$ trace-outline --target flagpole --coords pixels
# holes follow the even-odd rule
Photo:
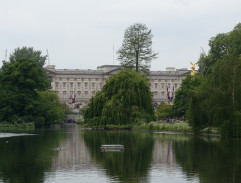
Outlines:
[[[114,64],[114,43],[113,45],[113,66]]]

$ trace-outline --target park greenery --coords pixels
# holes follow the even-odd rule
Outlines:
[[[210,126],[214,126],[219,127],[222,135],[224,136],[237,137],[241,137],[241,23],[238,23],[231,32],[219,34],[212,38],[209,43],[210,49],[208,54],[202,53],[198,62],[199,68],[199,73],[202,78],[202,81],[199,87],[190,92],[190,96],[189,107],[187,113],[189,122],[195,131],[198,131],[203,128]]]
[[[219,34],[209,40],[210,49],[208,53],[202,52],[197,63],[199,68],[195,75],[188,75],[183,81],[176,93],[173,105],[161,104],[155,109],[155,118],[159,121],[165,119],[187,119],[188,123],[182,124],[181,127],[173,131],[181,131],[180,128],[188,132],[192,131],[196,133],[219,133],[223,136],[228,137],[241,137],[241,24],[237,24],[231,32]],[[92,98],[84,115],[86,123],[92,126],[105,126],[112,125],[117,126],[130,124],[136,128],[145,128],[157,130],[160,129],[172,129],[168,127],[160,127],[160,125],[155,125],[151,123],[146,124],[142,122],[149,122],[154,119],[151,105],[152,101],[147,81],[145,76],[140,75],[136,72],[145,73],[147,67],[141,67],[141,61],[137,60],[136,51],[135,39],[131,39],[131,35],[139,35],[134,32],[136,24],[126,30],[124,42],[122,48],[118,50],[119,58],[124,69],[117,75],[110,77],[102,91]],[[155,57],[154,52],[151,56]],[[130,54],[127,50],[131,50]],[[131,48],[126,47],[131,45]]]
[[[219,34],[209,40],[210,49],[208,53],[201,53],[198,63],[199,69],[195,76],[188,76],[184,79],[180,88],[176,93],[176,96],[174,102],[172,114],[176,116],[186,116],[194,132],[198,133],[204,129],[211,127],[219,128],[218,129],[222,136],[231,137],[241,137],[241,25],[239,22],[231,32]]]
[[[161,104],[157,107],[155,111],[155,115],[157,119],[157,120],[166,119],[172,116],[172,106],[164,103],[162,104]]]
[[[27,48],[25,47],[16,49],[10,56],[10,62],[4,61],[3,66],[0,71],[0,101],[1,105],[0,112],[0,122],[12,124],[17,123],[34,122],[36,126],[44,126],[62,120],[64,113],[64,109],[61,104],[57,95],[53,92],[49,91],[50,85],[50,80],[42,66],[44,64],[42,59],[47,57],[41,57],[41,51],[33,51],[33,48]],[[29,53],[26,56],[25,53]],[[33,54],[31,57],[31,53]]]
[[[184,80],[183,80],[181,85],[177,91],[176,90],[174,102],[172,108],[172,112],[168,115],[172,115],[176,117],[186,117],[186,113],[188,108],[188,101],[190,97],[190,91],[194,90],[195,88],[199,86],[201,81],[201,77],[198,75],[193,75],[195,76],[189,75],[188,74]]]
[[[126,69],[135,70],[138,72],[140,72],[148,74],[150,67],[150,63],[153,59],[157,58],[157,53],[155,53],[152,49],[152,40],[153,34],[152,36],[151,30],[148,29],[146,25],[137,23],[132,25],[125,30],[123,42],[121,47],[118,51],[117,49],[118,59],[122,66]]]
[[[91,126],[101,127],[105,127],[108,125],[121,125],[134,124],[141,121],[144,122],[148,122],[154,120],[154,110],[152,104],[152,97],[149,85],[146,77],[133,70],[121,70],[118,74],[114,75],[109,78],[101,91],[97,92],[95,96],[91,98],[87,108],[84,112],[84,119],[87,124]]]

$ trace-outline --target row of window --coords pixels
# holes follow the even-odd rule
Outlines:
[[[166,87],[168,87],[169,90],[171,88],[171,84],[170,83],[164,84],[165,83],[161,83],[161,89],[164,89],[166,84]],[[157,89],[158,87],[158,83],[154,83],[154,88]],[[174,83],[176,84],[173,85],[176,90],[178,88],[178,84]]]
[[[64,78],[64,79],[61,77],[57,78],[59,77],[55,78],[55,80],[60,80],[58,81],[67,80],[67,81],[71,80],[78,81],[76,80],[86,81],[89,80],[87,81],[92,81],[90,80],[95,81],[103,81],[101,80],[105,81],[107,79],[95,78]]]
[[[101,80],[105,81],[107,79],[95,78],[64,78],[68,80],[67,81],[71,80],[78,81],[76,80],[81,80],[83,83],[83,81],[87,81],[87,79],[90,83],[92,81],[90,80],[95,81],[103,81]],[[173,82],[175,81],[179,81],[182,79],[176,78],[174,79],[149,79],[153,82],[156,81],[160,82],[163,81],[167,82],[169,81]],[[62,81],[62,78],[60,77],[55,79],[59,79],[59,81]]]
[[[95,88],[97,86],[100,88],[102,88],[102,83],[100,82],[101,83],[97,83],[100,85],[96,85],[96,83],[92,82],[91,84],[91,88]],[[60,87],[60,83],[59,82],[55,82],[55,88],[59,88]],[[87,89],[89,85],[89,83],[88,82],[84,82],[84,88]],[[62,82],[62,88],[66,88],[67,84],[66,82]],[[69,83],[70,88],[74,88],[74,83],[72,82]],[[81,88],[81,82],[78,82],[77,84],[77,88]]]
[[[72,92],[69,93],[71,94],[66,94],[68,93],[64,91],[63,93],[62,91],[62,98],[66,99],[69,98],[78,98],[76,99],[80,98],[85,97],[83,98],[87,98],[91,97],[89,95],[90,92],[91,94],[91,96],[94,96],[95,95],[95,91],[89,92],[87,91],[81,92],[79,91],[76,93],[72,91]],[[160,96],[161,98],[165,98],[167,95],[167,93],[163,91],[161,92],[160,92]],[[153,92],[153,96],[154,98],[158,98],[159,93],[158,91],[154,91],[156,92]],[[172,93],[173,91],[169,91],[169,96],[173,95],[173,93]],[[59,92],[56,93],[59,94]],[[82,93],[82,97],[81,95]]]
[[[81,96],[81,92],[73,93],[75,92],[70,92],[70,94],[68,94],[64,91],[63,93],[62,91],[62,98],[66,99],[69,98],[77,98],[77,99],[82,97],[87,98],[89,97],[89,92],[87,91],[83,92],[83,96]],[[91,94],[91,96],[94,96],[95,95],[95,91],[92,91]],[[58,91],[57,94],[59,94]]]
[[[177,78],[175,79],[151,79],[152,82],[155,82],[153,81],[157,82],[166,81],[164,82],[172,81],[170,82],[179,81],[182,79]]]
[[[88,84],[89,84],[88,82],[84,82],[84,88],[87,89],[88,89]],[[91,84],[91,88],[95,89],[94,88],[96,87],[96,83],[92,82]],[[55,88],[59,88],[59,82],[55,82]],[[64,82],[62,84],[62,88],[66,88],[66,84],[68,83]],[[72,82],[70,82],[70,88],[74,88],[74,83]],[[78,82],[77,84],[77,88],[81,88],[81,82]],[[163,83],[161,83],[161,88],[163,89],[165,88],[165,84]],[[158,83],[154,83],[154,88],[158,88]],[[169,83],[167,84],[166,84],[169,89],[171,88],[171,84]],[[102,88],[102,84],[100,81],[99,86],[99,88]],[[179,86],[176,84],[174,84],[175,89]]]
[[[161,92],[160,93],[160,97],[162,98],[166,98],[167,97],[167,93],[163,91]],[[153,92],[153,98],[159,98],[159,93],[160,92],[157,91]],[[175,92],[173,91],[168,91],[168,95],[171,97],[172,95],[173,97]],[[173,93],[173,92],[174,92],[174,93]]]

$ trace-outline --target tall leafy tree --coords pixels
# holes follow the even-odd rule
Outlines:
[[[36,125],[49,125],[49,124],[57,121],[61,121],[64,115],[64,109],[62,106],[56,93],[48,91],[50,87],[50,77],[46,73],[43,67],[46,57],[41,55],[41,51],[35,51],[31,48],[24,47],[22,48],[17,48],[14,53],[10,57],[9,62],[4,62],[3,66],[0,70],[0,121],[13,122],[35,122]]]
[[[123,42],[121,47],[117,52],[118,55],[118,59],[123,67],[129,69],[134,69],[138,72],[142,72],[146,73],[148,72],[150,67],[150,63],[153,59],[157,58],[158,53],[155,53],[152,49],[152,40],[153,34],[152,36],[151,30],[148,29],[146,25],[137,23],[132,25],[125,30]]]
[[[200,70],[200,74],[204,77],[200,87],[193,91],[191,97],[188,109],[188,116],[190,124],[197,130],[206,126],[211,125],[219,127],[221,131],[222,135],[240,137],[241,135],[241,70],[241,25],[239,22],[231,32],[220,34],[210,40],[210,49],[207,55],[201,55],[199,62]]]
[[[231,55],[236,56],[234,57],[239,57],[239,56],[241,52],[241,23],[238,23],[231,32],[218,34],[214,37],[212,37],[209,41],[210,50],[209,50],[208,54],[207,54],[203,52],[200,56],[198,63],[199,69],[199,73],[204,76],[211,74],[212,70],[213,66],[214,67],[218,60],[224,60],[226,56]]]
[[[0,84],[2,92],[0,96],[1,105],[0,112],[1,113],[0,118],[6,121],[12,121],[13,116],[27,116],[31,117],[35,108],[33,103],[37,96],[37,90],[45,90],[49,88],[49,82],[47,79],[45,71],[34,61],[30,60],[26,58],[22,58],[5,68],[0,72]]]
[[[186,112],[188,108],[188,101],[190,97],[190,91],[194,89],[200,85],[201,81],[201,80],[200,76],[196,75],[192,76],[191,75],[187,75],[185,79],[183,80],[181,85],[179,89],[177,90],[175,94],[174,105],[172,106],[173,110],[175,116],[182,117],[186,115]]]

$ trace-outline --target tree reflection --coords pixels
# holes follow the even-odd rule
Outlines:
[[[110,176],[110,178],[118,179],[119,181],[128,182],[143,182],[147,177],[148,171],[152,158],[153,144],[154,144],[152,135],[150,133],[146,132],[118,131],[85,131],[83,134],[86,145],[89,149],[92,156],[96,161],[99,164],[105,168],[106,174]],[[100,146],[104,144],[121,144],[125,146],[125,152],[100,152]]]
[[[58,147],[60,143],[61,139],[63,139],[63,133],[58,133],[58,131],[49,131],[47,130],[40,132],[42,134],[31,136],[23,136],[7,138],[0,138],[0,173],[1,171],[0,178],[3,182],[32,183],[44,182],[44,172],[50,169],[52,158],[58,153],[52,149]]]
[[[230,182],[234,183],[237,182],[241,182],[241,174],[240,176],[241,168],[241,139],[230,139],[220,140],[218,139],[214,140],[210,138],[205,138],[195,137],[190,140],[181,142],[176,141],[174,145],[175,149],[176,161],[182,166],[183,170],[187,175],[189,177],[194,174],[198,174],[201,183],[226,183]]]

